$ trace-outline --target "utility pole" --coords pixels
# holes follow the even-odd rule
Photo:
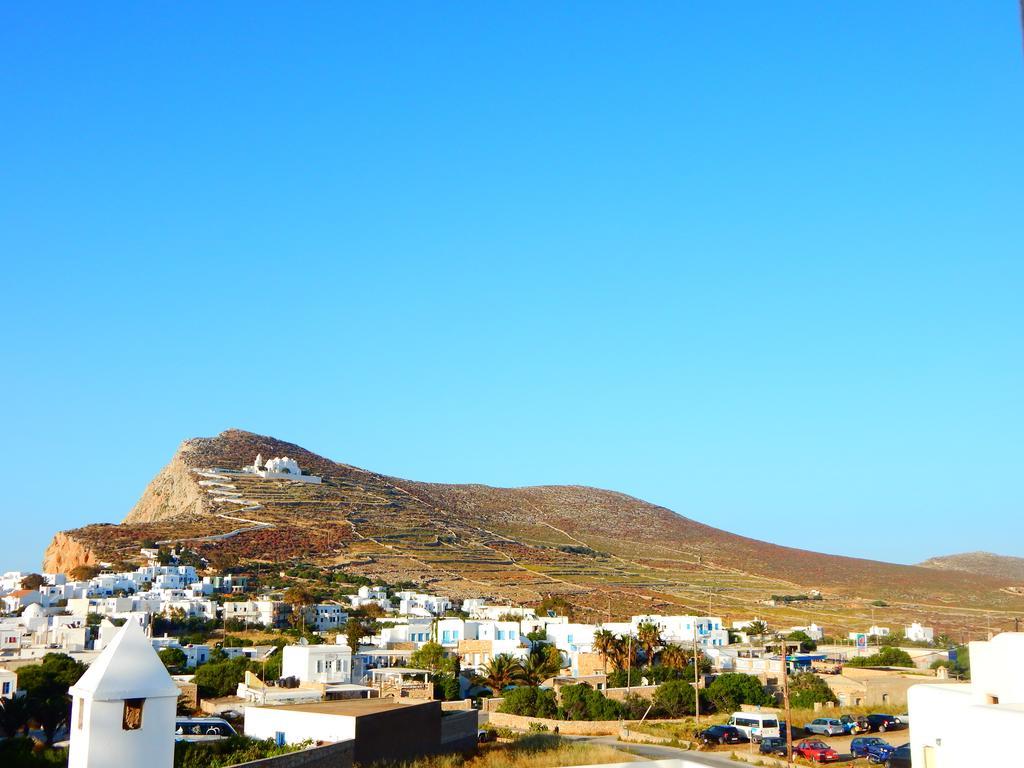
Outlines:
[[[630,694],[631,662],[632,656],[631,647],[632,635],[630,631],[627,635],[627,698]]]
[[[695,682],[695,724],[698,731],[700,726],[700,704],[699,700],[700,682],[697,625],[696,617],[693,617],[693,658]]]
[[[782,638],[782,667],[783,689],[784,706],[786,715],[785,733],[782,734],[785,740],[785,746],[787,761],[792,764],[793,758],[790,739],[792,725],[790,705],[788,675],[788,662],[785,638]]]

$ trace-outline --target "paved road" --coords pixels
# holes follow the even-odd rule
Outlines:
[[[619,742],[615,736],[581,737],[566,736],[563,738],[572,738],[606,746],[650,760],[671,760],[686,759],[697,764],[711,766],[730,766],[734,768],[738,763],[730,759],[727,753],[717,754],[703,753],[679,749],[671,746],[650,744],[638,744]]]

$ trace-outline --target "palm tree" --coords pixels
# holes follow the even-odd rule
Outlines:
[[[305,634],[305,607],[313,602],[314,597],[308,588],[300,585],[288,588],[284,594],[284,601],[292,606],[293,612],[293,617],[297,614],[301,623],[301,628],[302,634]]]
[[[769,627],[763,620],[755,619],[755,620],[747,624],[744,630],[749,637],[755,637],[760,638],[769,632]]]
[[[653,665],[655,651],[664,644],[663,640],[660,633],[660,628],[653,622],[647,621],[639,624],[637,628],[637,643],[643,649],[646,662],[649,665]]]
[[[520,662],[509,654],[499,654],[481,668],[481,674],[474,677],[474,682],[487,687],[497,696],[507,687],[521,681],[523,677],[523,668]]]
[[[683,669],[687,664],[687,653],[683,647],[677,644],[668,644],[663,648],[660,658],[662,665],[673,669]]]
[[[524,662],[520,663],[520,681],[529,686],[538,686],[549,678],[557,674],[561,668],[560,660],[552,654],[548,653],[546,648],[540,652],[529,654]]]
[[[612,655],[612,651],[615,646],[616,636],[610,630],[604,629],[600,629],[594,632],[593,647],[601,656],[604,662],[606,673],[609,660]]]

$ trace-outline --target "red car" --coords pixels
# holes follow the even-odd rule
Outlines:
[[[792,748],[792,752],[794,756],[799,756],[814,762],[822,763],[839,761],[840,757],[839,753],[820,740],[803,740]]]

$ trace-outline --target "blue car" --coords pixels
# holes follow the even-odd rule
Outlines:
[[[872,764],[882,764],[891,757],[896,748],[878,737],[858,737],[851,740],[850,751],[856,757],[866,757]]]

